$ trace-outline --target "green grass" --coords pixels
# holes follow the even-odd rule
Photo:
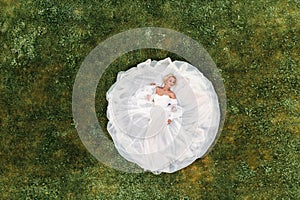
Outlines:
[[[300,45],[300,4],[298,0],[216,1],[177,0],[133,1],[51,1],[0,0],[0,93],[0,199],[300,199],[299,177],[299,141],[300,123],[299,119]],[[198,160],[188,167],[173,174],[164,174],[157,176],[150,173],[138,174],[128,174],[114,170],[100,163],[85,149],[78,136],[72,118],[72,89],[77,71],[87,54],[102,41],[118,33],[127,29],[154,26],[168,28],[184,33],[202,44],[216,63],[224,80],[227,98],[227,116],[221,136],[211,152],[204,158]],[[160,59],[169,56],[174,59],[179,57],[164,51],[145,49],[128,53],[114,61],[98,85],[107,89],[114,82],[118,71],[127,69],[148,58]],[[106,122],[104,93],[99,90],[96,105],[99,122],[104,128]]]

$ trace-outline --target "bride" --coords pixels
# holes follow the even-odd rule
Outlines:
[[[145,130],[144,138],[149,138],[143,141],[142,147],[139,153],[147,154],[151,153],[156,152],[164,148],[172,142],[180,129],[181,123],[182,108],[178,104],[175,93],[170,88],[176,84],[176,77],[172,74],[167,74],[163,79],[163,86],[159,86],[152,82],[150,87],[147,86],[138,90],[132,98],[129,104],[137,106],[137,109],[129,109],[129,115],[134,123],[140,124],[139,120],[134,120],[134,116],[138,116],[141,118],[147,118],[148,121],[147,128],[143,129]]]
[[[146,96],[147,100],[151,100],[151,98],[155,105],[159,105],[163,107],[164,108],[168,108],[168,106],[171,106],[171,111],[176,111],[176,104],[177,106],[176,96],[174,92],[169,89],[176,84],[176,77],[172,74],[170,74],[165,77],[164,78],[164,87],[157,86],[155,89],[155,95],[153,96],[149,95],[149,94]],[[169,124],[171,123],[171,119],[168,119],[167,123]],[[156,84],[152,82],[150,85],[156,85]]]
[[[197,159],[204,155],[216,137],[220,114],[218,105],[217,96],[211,83],[194,67],[184,62],[172,61],[168,58],[164,60],[156,62],[149,60],[125,72],[119,72],[117,81],[107,92],[108,107],[107,112],[108,121],[107,129],[112,138],[116,148],[121,155],[127,160],[137,164],[146,171],[150,171],[155,174],[159,174],[163,172],[170,173],[174,172],[187,166]]]

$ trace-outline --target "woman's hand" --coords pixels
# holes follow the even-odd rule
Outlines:
[[[146,94],[146,98],[149,102],[151,99],[151,95],[149,93],[147,96]]]
[[[172,112],[176,112],[177,110],[176,106],[174,105],[172,105],[171,110]]]
[[[173,121],[171,119],[168,119],[167,123],[168,125]]]

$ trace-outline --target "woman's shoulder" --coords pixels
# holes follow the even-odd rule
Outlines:
[[[155,86],[155,88],[156,92],[160,91],[164,88],[160,86],[159,86]]]
[[[173,99],[176,99],[176,96],[174,92],[173,91],[169,91],[169,97]]]

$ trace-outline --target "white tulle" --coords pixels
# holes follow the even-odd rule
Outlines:
[[[119,72],[116,83],[111,86],[107,93],[108,107],[107,112],[108,122],[107,129],[110,134],[119,153],[126,159],[137,164],[145,170],[158,174],[162,172],[172,173],[187,166],[197,159],[204,155],[212,144],[217,135],[220,118],[220,111],[218,102],[218,98],[210,81],[196,68],[186,62],[178,61],[172,62],[170,58],[159,61],[151,61],[150,59],[124,72]],[[155,87],[162,84],[163,77],[170,73],[175,74],[177,81],[176,85],[171,89],[177,95],[175,100],[166,95],[161,96],[155,93]],[[171,119],[171,124],[167,123],[168,119]],[[153,81],[157,85],[150,85]]]

